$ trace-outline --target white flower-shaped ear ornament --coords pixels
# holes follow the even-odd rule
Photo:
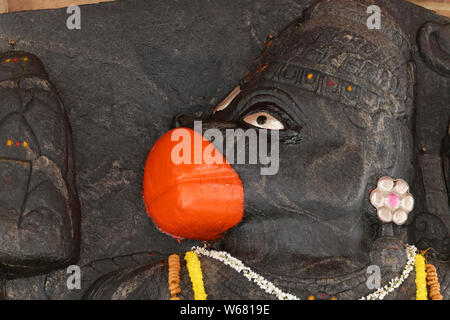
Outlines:
[[[409,186],[407,182],[401,179],[394,179],[385,176],[380,178],[377,184],[377,188],[373,190],[370,196],[370,202],[377,210],[378,219],[384,223],[393,222],[398,225],[402,225],[407,221],[408,215],[412,210],[414,206],[414,198],[409,192]]]

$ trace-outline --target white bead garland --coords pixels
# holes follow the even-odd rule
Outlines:
[[[266,292],[270,294],[274,295],[280,300],[301,300],[294,295],[284,292],[272,283],[261,276],[254,272],[248,267],[244,265],[241,261],[233,257],[226,252],[222,251],[209,250],[204,248],[197,247],[193,247],[192,250],[198,255],[203,255],[220,261],[229,266],[238,272],[243,274],[247,279],[254,282],[262,289]]]
[[[248,280],[254,282],[263,290],[268,293],[276,296],[280,300],[302,300],[294,295],[284,292],[272,283],[253,271],[242,263],[239,259],[232,257],[229,253],[222,251],[209,250],[205,248],[196,247],[194,246],[191,250],[200,256],[201,255],[215,259],[229,266],[238,272],[243,274]],[[389,284],[379,289],[365,297],[360,298],[359,300],[382,300],[388,294],[392,292],[402,284],[407,278],[414,267],[414,262],[417,251],[416,247],[412,245],[407,245],[406,251],[408,260],[402,275],[390,281]]]
[[[417,253],[417,248],[413,245],[407,245],[406,251],[408,260],[404,270],[400,276],[393,279],[388,284],[372,293],[365,297],[360,298],[359,300],[382,300],[388,294],[392,292],[402,284],[408,277],[410,273],[414,268],[414,264]]]

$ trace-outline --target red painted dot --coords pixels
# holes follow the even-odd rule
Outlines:
[[[17,141],[16,146],[20,146],[20,142],[18,142]]]
[[[333,86],[334,85],[333,81],[330,81],[329,84],[329,86]]]
[[[322,294],[320,295],[322,299],[325,298],[325,294],[324,293],[320,293]]]
[[[14,62],[18,62],[18,58],[14,58],[13,60]]]

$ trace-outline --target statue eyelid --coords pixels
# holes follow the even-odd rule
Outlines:
[[[251,125],[258,128],[272,130],[285,130],[286,126],[283,122],[269,112],[265,111],[260,111],[258,112],[252,112],[248,113],[242,117],[241,121]]]
[[[239,116],[237,120],[250,124],[246,121],[244,119],[250,116],[255,115],[260,115],[267,114],[275,120],[279,122],[283,127],[276,130],[284,130],[289,129],[293,130],[298,131],[302,128],[289,114],[276,105],[272,103],[266,103],[258,103],[248,108]],[[260,127],[259,125],[255,127]]]

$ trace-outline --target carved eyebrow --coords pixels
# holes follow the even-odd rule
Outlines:
[[[216,113],[217,111],[221,111],[227,108],[229,105],[234,99],[241,91],[241,89],[239,85],[233,89],[230,94],[215,107],[213,113]]]

